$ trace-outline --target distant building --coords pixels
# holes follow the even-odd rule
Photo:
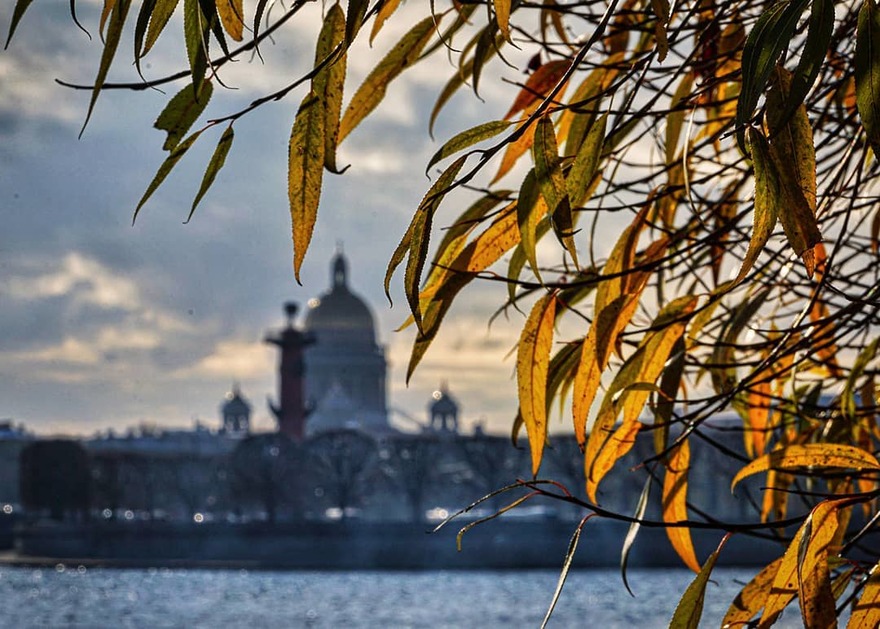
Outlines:
[[[453,396],[449,393],[447,384],[444,382],[439,389],[433,393],[432,400],[428,408],[429,424],[426,431],[433,434],[450,436],[458,434],[459,428],[458,424],[459,406]]]
[[[224,402],[220,408],[222,423],[220,432],[228,437],[237,438],[244,438],[250,433],[250,419],[252,408],[248,402],[242,395],[239,386],[235,384],[231,392],[228,393]]]
[[[383,347],[377,343],[373,313],[364,300],[351,291],[348,281],[348,262],[340,251],[334,257],[331,264],[331,283],[329,291],[310,301],[304,324],[304,332],[314,339],[314,344],[305,349],[305,383],[306,399],[312,411],[306,426],[307,435],[342,428],[354,428],[377,437],[397,432],[389,423],[386,395],[386,379],[387,365]]]

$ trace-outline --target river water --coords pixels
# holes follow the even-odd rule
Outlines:
[[[539,627],[559,577],[556,571],[492,572],[447,571],[429,572],[286,572],[227,570],[139,569],[106,569],[59,565],[55,568],[0,567],[0,627],[80,627],[89,628],[146,627],[249,627],[406,628]],[[617,570],[592,569],[571,573],[549,627],[643,628],[666,627],[680,595],[694,574],[682,569],[632,569],[628,576],[636,598],[626,593]],[[717,568],[708,588],[702,626],[717,627],[731,600],[755,571],[742,569]],[[801,627],[796,606],[785,614],[778,627]]]

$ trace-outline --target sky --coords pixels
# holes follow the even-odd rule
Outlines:
[[[516,408],[515,355],[510,355],[523,320],[517,313],[488,327],[487,318],[504,299],[504,287],[487,285],[462,296],[408,387],[403,383],[413,332],[394,332],[407,315],[400,277],[395,277],[392,309],[384,296],[382,283],[388,259],[430,183],[423,166],[446,138],[479,122],[501,117],[518,88],[495,78],[522,81],[522,70],[497,63],[489,68],[479,99],[464,89],[440,116],[433,141],[428,134],[428,116],[436,96],[454,69],[443,54],[416,66],[389,89],[383,104],[341,147],[339,163],[353,165],[343,176],[326,174],[317,227],[299,285],[294,281],[286,184],[287,142],[302,90],[236,123],[236,139],[227,163],[190,223],[183,224],[220,130],[197,143],[131,224],[134,207],[163,159],[163,134],[152,128],[153,121],[182,82],[165,91],[104,92],[80,140],[89,94],[58,86],[54,79],[87,84],[94,79],[101,48],[96,36],[100,1],[78,1],[79,18],[92,34],[92,41],[72,23],[65,2],[33,3],[9,47],[0,57],[0,415],[41,434],[87,434],[110,428],[119,431],[140,423],[188,428],[197,420],[217,428],[219,406],[235,381],[254,405],[254,426],[263,431],[274,427],[265,399],[275,395],[277,355],[261,341],[267,331],[282,324],[284,301],[306,302],[329,288],[331,258],[340,242],[349,260],[351,286],[372,306],[389,362],[389,404],[421,419],[434,391],[444,380],[461,405],[464,430],[481,421],[491,432],[508,433]],[[210,117],[228,114],[296,79],[310,69],[322,5],[312,3],[262,51],[266,63],[247,59],[227,66],[221,75],[229,89],[217,87],[207,112]],[[413,19],[390,21],[371,49],[362,45],[350,55],[346,99]],[[143,67],[148,79],[181,69],[178,15]],[[131,58],[131,33],[126,33],[108,80],[135,81]],[[437,223],[449,224],[471,199],[459,196],[445,202]],[[13,2],[0,3],[0,31],[5,39]],[[419,2],[403,11],[424,10]]]

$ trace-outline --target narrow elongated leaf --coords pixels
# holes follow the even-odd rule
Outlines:
[[[389,17],[396,11],[400,4],[400,0],[386,0],[381,6],[374,21],[369,40],[372,45],[374,40]]]
[[[767,565],[742,589],[728,609],[721,623],[721,627],[735,627],[746,624],[750,620],[763,608],[770,593],[770,587],[783,561],[782,556]]]
[[[765,602],[760,622],[760,627],[768,627],[775,622],[788,604],[799,594],[808,598],[802,604],[820,603],[829,606],[832,614],[834,610],[834,601],[827,598],[830,594],[830,582],[827,578],[828,574],[828,546],[838,527],[837,514],[841,501],[826,500],[815,507],[785,551]],[[805,579],[809,581],[806,585],[812,589],[815,584],[825,588],[824,595],[813,589],[805,592]],[[834,626],[826,624],[809,624],[809,626]],[[826,580],[824,584],[815,582],[817,578]],[[815,617],[808,613],[803,620]]]
[[[736,117],[737,137],[741,148],[745,152],[744,130],[755,109],[779,57],[788,46],[800,17],[808,0],[779,1],[762,13],[746,39],[742,56],[742,89],[737,102]]]
[[[433,293],[423,307],[423,319],[422,330],[417,336],[411,354],[407,374],[408,381],[438,332],[442,321],[458,293],[479,273],[498,261],[501,256],[519,243],[519,233],[516,227],[516,218],[515,204],[511,204],[500,216],[475,239],[463,248],[450,267],[451,273],[445,275],[445,281]]]
[[[807,36],[801,51],[801,55],[791,81],[791,90],[788,95],[782,117],[784,123],[803,103],[820,71],[831,43],[834,27],[834,0],[812,0]]]
[[[347,59],[345,51],[341,51],[328,65],[324,66],[312,80],[312,88],[321,100],[325,116],[324,130],[325,138],[324,164],[328,170],[335,173],[339,172],[336,163],[336,156]],[[343,41],[345,29],[345,16],[339,4],[334,4],[327,13],[316,46],[315,62],[317,66],[329,58]]]
[[[429,16],[414,26],[391,50],[367,77],[350,101],[340,124],[338,139],[340,143],[382,100],[391,81],[418,61],[421,52],[432,36],[441,16]]]
[[[143,77],[140,63],[141,59],[141,55],[147,30],[152,14],[155,9],[157,0],[144,0],[138,14],[135,26],[134,39],[134,59],[136,68],[139,75]]]
[[[222,135],[209,162],[208,166],[205,172],[199,189],[194,200],[186,222],[189,222],[202,198],[210,188],[219,172],[225,164],[226,158],[231,148],[234,138],[234,132],[231,123]]]
[[[555,293],[549,293],[536,302],[523,328],[518,345],[517,364],[517,380],[521,414],[527,430],[531,455],[533,477],[537,476],[541,464],[547,433],[546,400],[547,376],[553,337],[553,328],[555,319],[556,297]]]
[[[538,121],[533,148],[533,153],[537,183],[546,202],[551,219],[551,223],[558,240],[565,247],[576,268],[578,265],[577,251],[573,235],[574,224],[564,176],[560,163],[554,126],[549,116],[544,115]]]
[[[456,135],[446,142],[434,155],[429,162],[426,168],[426,173],[438,162],[462,150],[487,139],[494,137],[509,127],[513,123],[503,120],[501,121],[493,121],[481,124],[461,132]]]
[[[537,259],[538,225],[547,212],[547,205],[544,197],[540,195],[534,169],[531,169],[525,178],[520,189],[517,205],[518,225],[521,239],[520,246],[534,274],[540,280],[540,274]]]
[[[594,180],[596,176],[601,159],[608,117],[607,111],[594,122],[581,144],[566,178],[568,196],[572,205],[576,207],[584,205],[594,185]]]
[[[880,470],[880,464],[873,455],[860,448],[851,445],[823,443],[792,445],[776,450],[753,461],[741,469],[735,476],[731,484],[731,491],[743,479],[758,473],[769,470],[787,470],[808,467]]]
[[[243,38],[244,18],[243,9],[243,0],[216,0],[216,9],[223,27],[228,35],[235,41],[241,41]]]
[[[755,194],[753,228],[748,249],[735,282],[740,282],[747,276],[770,237],[778,219],[778,205],[782,202],[783,192],[771,157],[769,144],[764,136],[759,131],[749,129],[749,145],[754,165],[755,179]]]
[[[647,509],[651,486],[653,481],[653,476],[649,475],[648,476],[641,492],[633,518],[624,540],[621,553],[621,560],[620,565],[622,581],[625,587],[631,596],[635,596],[629,585],[626,574],[629,554],[640,530],[642,521]]]
[[[818,260],[814,248],[820,245],[821,237],[816,220],[816,160],[812,129],[804,105],[799,105],[785,121],[780,116],[791,91],[791,74],[783,68],[777,68],[774,75],[773,88],[767,96],[768,110],[767,120],[771,135],[770,146],[771,168],[776,171],[782,196],[778,201],[777,213],[790,245],[803,260],[811,277]]]
[[[582,448],[586,442],[586,427],[589,413],[599,388],[602,372],[597,359],[596,336],[596,328],[593,324],[584,339],[582,346],[580,358],[573,386],[572,405],[573,426],[576,440]]]
[[[491,183],[497,182],[513,168],[522,156],[526,154],[531,148],[534,142],[536,126],[530,124],[517,139],[513,143],[508,143],[497,172],[493,178]]]
[[[156,4],[151,14],[150,20],[143,47],[138,56],[143,57],[150,51],[169,21],[180,0],[156,0]]]
[[[346,15],[345,40],[347,45],[350,45],[355,39],[363,24],[369,4],[369,0],[349,0]]]
[[[430,235],[433,224],[433,218],[448,189],[454,182],[468,156],[464,155],[451,164],[437,180],[424,197],[417,210],[409,246],[409,253],[405,270],[404,288],[408,303],[417,326],[422,330],[422,317],[419,294],[422,271],[427,258]]]
[[[690,453],[688,441],[684,440],[679,446],[674,448],[667,460],[662,493],[662,517],[665,522],[672,523],[688,520],[687,503],[688,474],[690,467]],[[686,566],[699,574],[700,566],[696,556],[689,528],[683,527],[666,527],[666,533],[673,547]]]
[[[684,106],[686,99],[690,97],[693,84],[693,74],[689,73],[683,77],[676,90],[670,102],[670,111],[666,118],[665,141],[665,157],[667,165],[672,164],[676,158],[681,131],[683,124],[686,110]]]
[[[729,536],[728,533],[721,541],[719,545],[699,570],[697,575],[685,591],[678,604],[669,625],[670,629],[699,629],[703,609],[706,587],[718,557]]]
[[[113,6],[109,21],[98,72],[95,80],[86,117],[79,135],[84,132],[95,106],[98,97],[102,89],[119,44],[127,15],[131,4],[131,0],[118,0]]]
[[[874,566],[857,602],[853,608],[849,621],[847,625],[847,629],[857,629],[865,627],[875,627],[880,626],[880,569],[879,564]]]
[[[859,114],[869,142],[875,154],[880,153],[880,10],[874,0],[864,0],[858,16],[855,58],[855,72],[856,102]]]
[[[99,34],[103,39],[105,36],[105,27],[110,16],[116,4],[116,0],[104,0],[99,22]]]
[[[571,566],[576,551],[583,527],[595,514],[589,514],[584,517],[576,528],[570,541],[569,546],[564,559],[559,579],[550,604],[541,625],[541,629],[545,629],[560,596]]]
[[[502,34],[507,41],[511,41],[509,19],[510,21],[511,5],[511,0],[493,0],[493,4],[495,11],[495,19]]]
[[[845,416],[851,420],[856,419],[856,404],[855,395],[857,382],[863,375],[870,362],[874,360],[880,347],[880,337],[877,337],[862,349],[854,362],[849,374],[843,391],[841,395],[841,409]]]
[[[540,101],[551,91],[564,76],[570,65],[570,60],[554,60],[541,65],[530,75],[522,89],[518,94],[504,119],[508,120],[518,113],[526,110]]]
[[[828,562],[829,552],[840,525],[838,514],[838,503],[826,500],[815,507],[802,528],[803,532],[798,544],[798,600],[805,627],[837,627],[837,620]]]
[[[23,16],[33,0],[17,0],[14,8],[6,41],[4,46],[5,50],[9,45],[16,30]]]
[[[294,250],[294,269],[296,281],[300,283],[300,269],[311,239],[317,215],[321,191],[324,162],[325,144],[325,114],[321,106],[321,100],[317,94],[310,92],[303,100],[297,113],[289,141],[288,162],[288,194],[292,226],[292,235]]]
[[[184,27],[185,41],[192,79],[192,87],[198,98],[198,92],[203,85],[208,66],[208,36],[210,29],[208,18],[202,10],[199,0],[184,0]]]
[[[213,93],[213,87],[210,81],[206,81],[204,86],[199,90],[199,95],[197,99],[191,86],[186,86],[171,99],[154,123],[154,128],[167,132],[167,136],[162,149],[170,152],[179,143],[205,109]]]
[[[177,145],[170,153],[160,166],[156,174],[135,209],[132,222],[135,222],[140,210],[147,201],[170,173],[176,165],[198,138],[203,130],[199,130]]]
[[[651,0],[651,6],[656,17],[655,30],[655,37],[657,44],[658,61],[664,61],[668,53],[669,49],[667,34],[667,29],[670,18],[670,7],[669,0]]]
[[[667,304],[660,312],[652,323],[650,332],[646,334],[636,351],[623,365],[617,373],[604,397],[589,437],[585,454],[586,491],[591,500],[595,501],[598,485],[615,463],[631,449],[640,426],[638,418],[651,390],[664,368],[670,352],[685,330],[688,318],[696,306],[697,300],[694,296],[683,296]],[[614,430],[617,419],[622,411],[623,416],[620,426]]]

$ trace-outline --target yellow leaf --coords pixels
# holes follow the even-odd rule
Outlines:
[[[876,564],[872,569],[869,577],[863,588],[858,601],[853,608],[848,624],[846,629],[857,629],[880,626],[880,564]]]
[[[495,17],[499,28],[502,34],[507,41],[511,41],[509,23],[511,8],[511,0],[493,0],[493,3],[495,11]]]
[[[718,547],[708,558],[702,568],[697,570],[698,574],[685,591],[678,604],[669,625],[670,629],[698,629],[702,613],[706,586],[718,557],[729,536],[728,533],[721,541]]]
[[[670,111],[666,119],[665,142],[665,157],[667,165],[672,164],[676,159],[677,148],[685,114],[685,101],[690,96],[693,85],[693,73],[687,73],[682,79],[677,88],[670,102]]]
[[[748,142],[754,166],[755,192],[753,228],[748,249],[739,272],[734,282],[738,283],[744,279],[751,269],[770,237],[778,219],[777,204],[782,195],[779,182],[774,170],[770,153],[769,144],[764,136],[757,130],[750,128],[748,132]]]
[[[375,38],[380,31],[387,19],[396,11],[400,4],[400,0],[386,0],[381,6],[375,18],[369,41],[372,44]]]
[[[586,441],[586,426],[589,412],[594,400],[600,384],[602,371],[598,364],[596,348],[596,329],[594,324],[590,329],[583,342],[580,354],[580,358],[573,385],[572,406],[573,424],[577,442],[582,448]]]
[[[829,610],[833,615],[835,606],[831,593],[828,566],[829,545],[838,529],[837,511],[844,501],[838,500],[827,500],[818,504],[813,510],[785,551],[778,571],[773,580],[760,622],[760,627],[767,627],[774,623],[780,614],[796,595],[800,596],[801,610],[806,624],[811,627],[828,626],[825,615]]]
[[[684,521],[688,519],[686,502],[687,498],[688,474],[690,466],[689,443],[685,440],[671,452],[666,463],[662,494],[662,515],[664,522],[673,523]],[[695,572],[699,573],[700,566],[696,556],[689,527],[667,527],[666,532],[669,539],[677,553],[684,563]]]
[[[744,478],[766,470],[793,469],[808,467],[859,469],[880,469],[880,464],[873,455],[860,448],[848,445],[825,443],[792,445],[776,450],[753,461],[741,469],[734,478],[731,484],[731,490]]]
[[[521,238],[521,245],[524,255],[537,279],[541,281],[540,271],[538,266],[537,257],[538,225],[542,217],[547,214],[548,207],[544,197],[539,192],[534,169],[526,175],[521,186],[517,203],[518,226]]]
[[[515,203],[511,203],[487,229],[464,247],[450,265],[450,273],[446,274],[427,300],[421,304],[422,318],[422,326],[413,346],[407,372],[407,382],[411,378],[412,374],[438,332],[441,323],[457,295],[475,276],[496,262],[501,256],[519,243]]]
[[[288,187],[294,251],[294,268],[296,280],[300,283],[300,269],[310,242],[316,219],[321,190],[324,163],[325,145],[324,130],[325,118],[320,99],[314,92],[310,92],[302,102],[293,125],[289,143],[288,168]]]
[[[328,62],[338,45],[343,41],[345,34],[345,15],[339,4],[334,4],[327,13],[317,43],[315,57],[315,66],[326,63],[312,79],[312,89],[320,97],[325,115],[324,130],[325,141],[324,164],[330,172],[338,172],[336,157],[347,58],[344,50]]]
[[[608,389],[590,433],[585,454],[586,489],[588,497],[595,502],[598,484],[618,459],[631,449],[640,426],[638,418],[650,392],[650,388],[642,385],[653,385],[664,369],[671,350],[684,332],[688,318],[696,307],[697,297],[683,296],[669,303],[661,310],[635,352],[621,367]],[[615,432],[614,427],[621,410],[624,415],[620,426]]]
[[[547,434],[546,397],[548,369],[553,338],[553,329],[555,318],[556,296],[553,292],[536,302],[523,328],[518,345],[517,364],[517,377],[520,411],[527,430],[531,454],[533,476],[537,476],[540,466]]]
[[[341,121],[337,140],[340,144],[348,135],[383,99],[387,88],[391,81],[418,61],[422,50],[434,34],[437,23],[442,16],[438,14],[426,18],[415,25],[389,52],[367,77],[353,96]]]
[[[217,11],[224,29],[234,41],[241,41],[243,37],[244,18],[243,13],[243,0],[216,0],[216,7]]]
[[[791,180],[788,185],[794,185],[800,190],[814,216],[816,209],[816,159],[812,128],[805,107],[802,103],[787,119],[783,118],[791,89],[792,74],[780,65],[776,67],[772,87],[767,96],[767,123],[771,152],[782,176]]]
[[[750,620],[763,608],[770,593],[770,587],[783,561],[783,557],[779,557],[761,570],[739,593],[727,611],[721,623],[721,627],[735,627],[744,626]]]

